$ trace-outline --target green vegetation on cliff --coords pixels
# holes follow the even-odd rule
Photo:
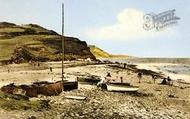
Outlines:
[[[51,30],[48,30],[38,25],[34,24],[21,25],[17,25],[12,23],[2,22],[0,22],[0,50],[1,48],[0,57],[0,61],[5,60],[10,60],[16,62],[23,62],[32,60],[41,61],[56,61],[61,60],[61,51],[62,53],[61,46],[61,42],[62,36]],[[70,37],[64,37],[65,41],[65,59],[68,60],[84,59],[88,58],[95,59],[95,58],[86,44],[87,43],[76,38]]]
[[[93,45],[90,45],[89,47],[91,52],[92,52],[93,55],[97,58],[109,58],[112,56],[110,54],[97,47]]]

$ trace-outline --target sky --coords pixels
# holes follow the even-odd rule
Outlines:
[[[144,57],[186,57],[190,58],[190,6],[190,1],[188,0],[129,0],[0,0],[0,22],[6,21],[11,22],[18,24],[27,24],[31,23],[38,24],[44,27],[55,31],[61,34],[61,4],[64,3],[65,7],[65,35],[79,38],[81,40],[86,42],[91,45],[95,45],[108,52],[114,54],[124,54],[133,56]],[[163,29],[158,31],[154,29],[148,31],[143,29],[144,20],[143,16],[150,13],[158,14],[175,8],[175,16],[181,17],[177,24],[172,25],[164,27]]]

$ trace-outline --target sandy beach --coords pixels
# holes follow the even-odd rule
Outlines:
[[[125,93],[121,93],[102,91],[94,85],[90,85],[84,84],[79,83],[79,88],[76,90],[66,92],[62,92],[59,96],[40,96],[36,98],[30,98],[30,100],[49,100],[50,109],[43,109],[39,111],[29,110],[12,110],[0,109],[0,116],[4,119],[16,118],[20,119],[24,119],[32,117],[39,119],[66,119],[70,118],[75,119],[81,118],[108,119],[112,118],[117,119],[161,119],[190,119],[190,84],[179,84],[176,82],[174,86],[162,85],[160,84],[163,79],[157,79],[155,84],[153,81],[151,75],[143,75],[141,82],[142,83],[138,83],[137,73],[130,70],[121,68],[114,67],[111,65],[118,65],[116,64],[95,64],[97,65],[92,64],[77,62],[66,62],[65,67],[66,80],[75,80],[79,77],[96,75],[94,76],[105,77],[108,71],[116,81],[120,82],[120,77],[123,77],[123,82],[129,83],[133,86],[139,87],[138,93],[133,94]],[[16,85],[23,84],[30,84],[37,81],[49,81],[51,82],[61,80],[61,62],[50,62],[46,63],[42,63],[39,67],[35,67],[29,64],[14,64],[6,66],[0,66],[0,86],[6,85],[10,83],[15,83]],[[87,97],[87,100],[82,101],[66,99],[65,97],[66,95],[81,96]],[[143,68],[147,69],[156,70],[155,65],[149,64],[138,64],[138,68]],[[53,72],[50,72],[49,67],[53,67]]]

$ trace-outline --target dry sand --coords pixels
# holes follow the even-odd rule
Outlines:
[[[37,98],[32,98],[29,100],[50,100],[51,109],[41,110],[42,111],[22,110],[9,111],[0,109],[0,117],[3,119],[8,119],[12,118],[25,119],[29,117],[34,116],[38,119],[42,119],[46,118],[51,119],[63,119],[61,118],[70,119],[75,119],[81,118],[88,119],[92,118],[97,119],[134,119],[132,118],[141,119],[190,119],[190,86],[187,84],[172,86],[160,85],[161,79],[157,79],[155,85],[150,76],[143,76],[142,83],[139,84],[136,76],[137,74],[131,71],[124,69],[114,68],[107,65],[88,65],[84,66],[70,67],[65,69],[66,76],[67,80],[76,80],[76,77],[80,76],[93,75],[104,77],[108,72],[119,81],[119,77],[123,77],[124,81],[134,86],[139,86],[139,90],[137,94],[106,92],[100,90],[96,88],[96,86],[87,85],[79,84],[79,89],[74,91],[66,92],[61,93],[59,96],[50,97],[40,96]],[[36,81],[55,81],[61,79],[61,62],[55,62],[53,63],[46,63],[37,68],[28,64],[24,64],[4,66],[0,66],[0,86],[2,86],[13,82],[16,84],[30,84]],[[87,96],[87,100],[83,101],[69,100],[64,98],[65,95],[76,95]],[[53,67],[53,72],[48,71],[50,66]],[[8,69],[10,69],[10,73],[8,73]]]

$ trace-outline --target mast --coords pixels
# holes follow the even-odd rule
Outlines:
[[[65,43],[64,42],[64,3],[62,3],[62,38],[61,36],[62,44],[62,82],[64,82],[64,63],[65,53],[64,49],[65,51],[64,47]]]

